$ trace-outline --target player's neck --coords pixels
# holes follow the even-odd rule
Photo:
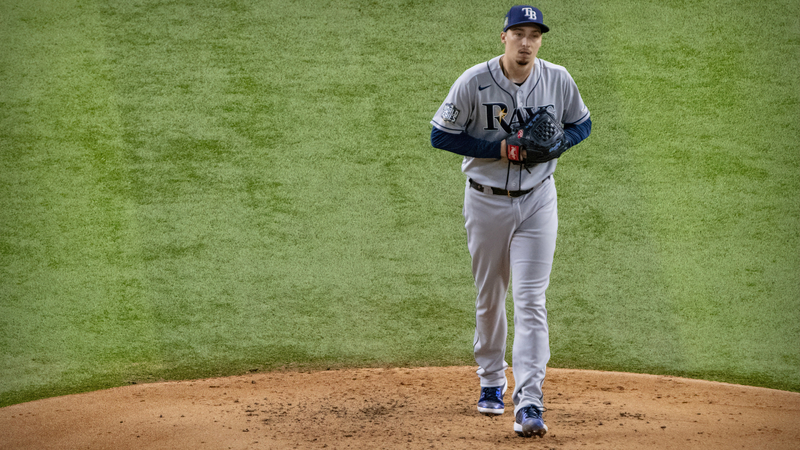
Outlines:
[[[506,64],[506,59],[504,54],[499,61],[503,73],[506,78],[515,83],[520,84],[525,82],[532,72],[534,65],[533,60],[530,64],[523,66],[519,65],[512,61],[510,64]]]

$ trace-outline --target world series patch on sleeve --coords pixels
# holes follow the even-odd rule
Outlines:
[[[459,111],[453,103],[446,103],[442,111],[442,116],[443,120],[450,122],[455,123],[457,118],[459,114]]]

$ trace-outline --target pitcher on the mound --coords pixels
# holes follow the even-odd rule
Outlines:
[[[505,411],[507,322],[505,302],[510,279],[512,283],[515,331],[512,358],[515,387],[512,395],[515,417],[514,429],[521,437],[544,436],[547,431],[542,415],[544,410],[542,387],[550,354],[545,294],[549,281],[555,248],[558,222],[556,189],[553,176],[560,154],[587,138],[591,130],[590,115],[571,76],[564,67],[537,58],[543,34],[549,31],[543,20],[541,11],[531,6],[514,6],[508,11],[500,37],[505,49],[503,54],[469,69],[456,80],[432,121],[431,143],[435,147],[463,155],[462,170],[466,176],[465,197],[463,210],[474,279],[477,290],[474,348],[481,388],[478,411],[484,414],[501,414]],[[544,111],[553,118],[561,138],[550,147],[534,149],[528,140],[519,140],[520,132],[538,111]]]

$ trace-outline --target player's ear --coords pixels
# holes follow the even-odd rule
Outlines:
[[[504,45],[506,42],[506,32],[501,32],[501,41]]]

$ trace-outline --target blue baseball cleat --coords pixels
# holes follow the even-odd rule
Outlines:
[[[519,410],[516,414],[516,419],[514,425],[514,430],[519,435],[523,437],[529,437],[534,436],[543,437],[546,433],[548,429],[542,418],[542,413],[537,407],[530,405]]]
[[[503,397],[507,388],[507,383],[502,386],[492,387],[481,387],[481,394],[477,406],[479,412],[486,415],[500,415],[504,413],[504,406]]]

